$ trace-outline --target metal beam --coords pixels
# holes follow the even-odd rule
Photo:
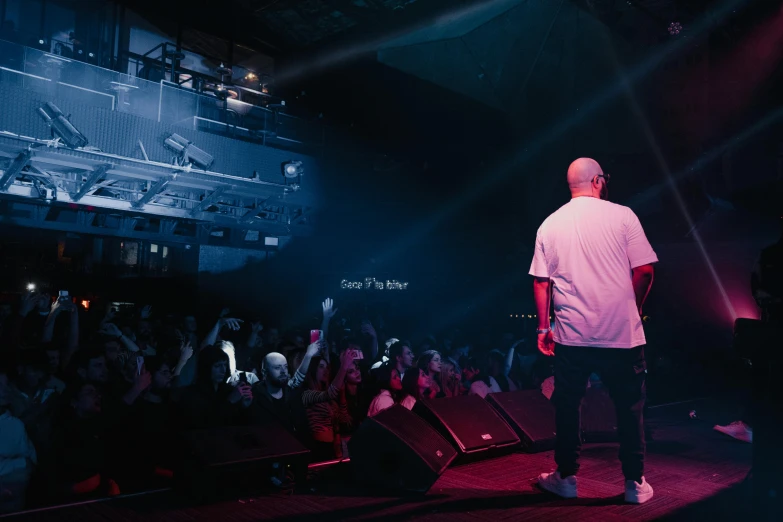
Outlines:
[[[77,202],[83,198],[90,190],[106,173],[113,165],[108,164],[104,164],[93,171],[82,185],[78,192],[71,195],[71,199],[73,202]]]
[[[191,210],[190,214],[193,216],[203,211],[207,208],[213,203],[227,190],[227,186],[222,185],[217,187],[214,191],[205,197],[195,208]]]
[[[77,211],[77,223],[81,225],[88,226],[92,226],[94,220],[97,214],[93,212],[81,211]]]
[[[0,191],[5,192],[26,165],[32,155],[32,150],[27,149],[16,157],[11,163],[11,164],[5,171],[0,179]]]
[[[169,220],[161,219],[160,222],[160,226],[159,231],[162,235],[167,236],[173,236],[177,225],[177,221],[173,220]]]
[[[132,206],[136,209],[142,209],[146,204],[150,202],[166,188],[171,181],[172,178],[168,177],[165,177],[160,179],[146,192],[142,198],[137,201],[132,203]]]

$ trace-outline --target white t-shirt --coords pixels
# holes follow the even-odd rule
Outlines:
[[[637,217],[630,208],[592,197],[579,197],[573,199],[548,217],[538,229],[534,256],[529,273],[535,277],[550,278],[552,283],[555,318],[554,341],[562,345],[614,348],[632,348],[646,343],[642,322],[637,310],[630,269],[658,261]]]
[[[410,410],[412,410],[415,405],[416,401],[416,399],[409,395],[407,395],[400,403],[401,405]]]
[[[492,393],[499,393],[502,391],[499,385],[495,379],[491,376],[489,376],[490,385],[488,385],[481,379],[477,380],[471,384],[468,394],[471,395],[477,395],[483,398],[485,398],[487,394]]]
[[[373,399],[369,406],[368,411],[368,417],[372,417],[376,415],[380,412],[384,410],[389,408],[394,405],[394,401],[391,394],[389,390],[382,389],[378,395]]]

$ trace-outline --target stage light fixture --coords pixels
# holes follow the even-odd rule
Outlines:
[[[180,160],[184,163],[191,162],[201,168],[206,170],[210,168],[214,161],[214,157],[194,145],[190,141],[175,133],[164,139],[164,146],[179,156]]]
[[[51,129],[68,147],[73,148],[85,147],[88,143],[87,138],[74,127],[68,119],[63,114],[60,109],[50,102],[48,102],[43,106],[38,109],[39,114]]]
[[[668,29],[669,34],[673,36],[679,35],[683,28],[681,24],[678,22],[673,22],[669,24]]]
[[[304,170],[302,162],[297,160],[298,161],[291,161],[283,164],[283,173],[286,178],[293,179],[300,177],[304,172]]]

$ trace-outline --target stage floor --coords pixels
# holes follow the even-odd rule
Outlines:
[[[648,419],[654,438],[649,442],[646,477],[655,490],[655,497],[643,506],[627,505],[622,502],[623,482],[615,444],[585,445],[579,479],[579,499],[563,500],[542,492],[533,485],[538,473],[554,469],[553,453],[515,454],[454,467],[446,471],[425,496],[369,496],[325,473],[310,492],[291,495],[275,494],[204,506],[184,506],[168,492],[157,493],[63,507],[14,516],[13,520],[146,522],[215,520],[226,521],[280,520],[307,522],[322,522],[326,520],[407,520],[440,521],[484,520],[492,522],[524,520],[593,520],[607,522],[626,520],[690,520],[701,519],[724,520],[742,516],[750,507],[746,478],[751,468],[751,445],[738,442],[711,429],[716,422],[726,423],[733,419],[713,401],[675,405],[651,410]],[[694,408],[703,420],[691,420],[687,414]]]

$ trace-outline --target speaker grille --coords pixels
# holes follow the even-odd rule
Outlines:
[[[520,391],[489,394],[487,398],[488,403],[496,409],[513,428],[521,440],[526,451],[535,452],[553,449],[555,440],[555,413],[554,406],[537,390]]]
[[[413,411],[422,417],[444,435],[454,441],[461,452],[468,453],[496,448],[501,448],[518,444],[520,439],[508,425],[485,400],[478,396],[462,396],[457,397],[423,401],[418,401]]]
[[[405,408],[401,406],[396,406],[380,412],[373,420],[395,434],[406,443],[435,471],[439,474],[443,472],[456,454],[454,450],[445,439],[436,432],[422,419],[418,415],[413,415]]]
[[[352,466],[357,479],[363,484],[380,486],[386,490],[395,489],[422,492],[426,492],[457,455],[453,447],[431,427],[404,407],[396,405],[373,417],[366,419],[348,443]]]

